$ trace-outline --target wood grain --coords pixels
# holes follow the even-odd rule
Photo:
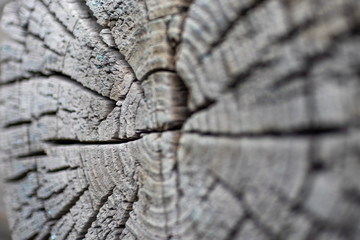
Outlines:
[[[16,0],[5,7],[1,25],[11,38],[2,44],[0,90],[0,161],[5,183],[8,218],[13,240],[84,239],[93,240],[140,239],[167,240],[171,239],[308,240],[357,240],[360,236],[359,94],[360,40],[360,4],[355,0],[173,0],[89,0],[85,1],[63,0]]]

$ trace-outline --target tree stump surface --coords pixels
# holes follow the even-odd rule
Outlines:
[[[69,239],[106,240],[133,239],[300,240],[360,240],[360,0],[85,0],[16,0],[6,5],[1,22],[3,28],[11,38],[3,43],[1,53],[0,106],[0,148],[1,168],[5,177],[7,211],[12,238],[16,240]]]

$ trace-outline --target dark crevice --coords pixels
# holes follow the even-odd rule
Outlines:
[[[0,87],[14,85],[18,83],[20,81],[24,79],[24,77],[18,77],[16,78],[15,78],[11,80],[4,82],[0,82]]]
[[[309,171],[313,173],[314,172],[319,173],[317,172],[322,172],[327,170],[327,167],[324,162],[317,160],[313,160],[310,166],[310,167]]]
[[[5,83],[1,83],[0,86],[1,87],[5,85],[11,85],[16,84],[23,81],[27,81],[31,80],[35,78],[46,78],[57,77],[61,78],[62,81],[66,81],[70,83],[80,87],[85,91],[92,94],[104,99],[107,100],[115,102],[116,101],[112,99],[97,92],[96,91],[89,88],[78,81],[74,79],[70,76],[62,72],[55,71],[51,70],[46,73],[40,72],[36,72],[30,71],[31,75],[27,77],[23,76],[21,77]]]
[[[11,38],[11,41],[13,41],[21,45],[25,46],[26,42],[25,44],[25,40],[23,41],[17,39]],[[18,27],[18,25],[14,25],[17,27]]]
[[[251,209],[245,201],[242,202],[244,211],[244,216],[246,216],[246,219],[251,220],[258,229],[267,236],[269,240],[283,240],[283,239],[280,235],[275,233],[265,224],[263,222],[260,218],[259,216],[258,216],[249,209]]]
[[[34,119],[38,120],[43,117],[48,116],[56,116],[58,112],[59,111],[47,111],[49,112],[44,112],[40,114],[37,116],[33,116]]]
[[[42,46],[44,49],[48,50],[57,55],[60,56],[64,57],[64,55],[56,50],[51,48],[47,45],[46,44],[42,38],[36,34],[31,32],[27,32],[28,35],[33,36],[31,37],[38,39],[36,40],[42,43],[43,43]],[[28,51],[27,46],[25,48],[26,51]]]
[[[231,78],[233,79],[229,82],[224,90],[222,90],[222,93],[226,93],[226,92],[237,88],[242,84],[248,80],[252,75],[254,73],[259,70],[264,69],[270,68],[276,63],[273,61],[268,61],[270,60],[264,61],[266,60],[262,60],[258,62],[256,62],[254,63],[247,68],[246,71],[243,72],[234,77]]]
[[[259,133],[255,132],[245,132],[236,134],[230,133],[203,132],[199,131],[184,131],[184,134],[195,134],[203,136],[215,137],[236,138],[258,138],[271,137],[275,138],[290,137],[303,137],[320,136],[330,134],[346,134],[348,131],[348,126],[341,126],[327,127],[325,126],[323,127],[320,126],[316,128],[307,128],[288,130],[272,130],[264,131]]]
[[[17,158],[22,159],[26,158],[39,157],[47,156],[46,152],[43,150],[39,150],[41,151],[31,152],[29,154],[23,155],[18,156]]]
[[[16,122],[10,123],[4,126],[4,128],[10,128],[20,126],[26,125],[30,125],[32,123],[31,120],[21,120]]]
[[[144,7],[145,8],[146,18],[147,22],[150,22],[149,14],[148,5],[147,7],[147,2],[145,1],[143,1]]]
[[[14,176],[10,177],[4,179],[5,181],[10,183],[19,181],[20,180],[26,178],[29,173],[33,173],[36,172],[35,169],[29,169],[25,171],[18,174]]]
[[[97,19],[91,10],[86,3],[82,3],[82,5],[80,1],[79,7],[80,6],[84,9],[86,9],[89,14],[89,18],[87,19],[91,20],[94,25],[96,25],[95,29],[93,29],[97,31],[96,32],[100,33],[103,28],[104,30],[104,27],[100,25],[97,21]],[[107,46],[107,45],[104,41],[103,43]],[[85,2],[84,0],[83,2]]]
[[[196,106],[196,109],[195,109],[189,113],[189,118],[194,114],[195,114],[210,108],[212,106],[218,101],[214,100],[207,99],[202,105]]]
[[[284,44],[287,42],[292,40],[303,33],[303,32],[312,27],[319,22],[319,19],[309,19],[297,26],[292,27],[289,31],[282,36],[276,38],[269,44],[272,45]]]
[[[233,187],[231,186],[212,170],[208,170],[207,173],[212,176],[215,181],[209,188],[207,195],[209,195],[210,191],[210,189],[212,190],[217,186],[215,185],[219,184],[226,190],[235,198],[240,202],[243,201],[243,193],[239,191],[235,191]],[[203,198],[205,199],[203,200],[207,200],[208,196],[205,195]]]
[[[1,60],[2,65],[3,64],[6,63],[12,63],[10,62],[14,63],[18,63],[21,64],[22,63],[22,59],[14,59],[10,58],[10,59]],[[2,82],[1,84],[3,84]]]
[[[180,14],[188,12],[189,7],[185,6],[179,6],[176,8],[180,10],[179,11],[175,11],[175,13],[166,15],[162,15],[151,19],[148,17],[148,14],[147,14],[147,18],[148,22],[150,22],[155,21],[160,19],[164,19],[168,17],[173,16],[180,15]],[[146,7],[146,12],[148,13],[148,9],[147,6]],[[145,4],[146,5],[146,1]]]
[[[50,236],[51,238],[51,233],[48,233],[44,234],[44,236],[40,239],[35,239],[38,240],[44,240],[51,239]]]
[[[68,239],[68,235],[69,236],[74,225],[74,222],[71,228],[66,231],[68,232],[64,235],[63,239]],[[51,238],[50,237],[50,239],[51,239]]]
[[[153,69],[147,72],[140,80],[140,82],[146,81],[151,75],[159,72],[165,72],[176,73],[175,71],[170,69],[164,68],[155,68],[157,69]]]
[[[48,215],[50,214],[46,213],[49,220],[58,220],[60,219],[67,214],[74,205],[79,201],[81,197],[88,189],[88,187],[86,187],[69,201],[66,205],[62,207],[61,211],[60,211],[53,217],[52,217]],[[61,191],[60,190],[59,194],[65,190],[66,188],[66,187]],[[44,201],[44,199],[38,198],[39,200]],[[48,197],[51,198],[52,196]]]
[[[231,229],[230,230],[228,234],[224,239],[225,240],[233,240],[237,236],[240,231],[241,233],[244,223],[250,219],[250,218],[251,217],[246,214],[237,221],[236,222],[233,228]]]
[[[141,137],[145,135],[156,133],[164,133],[166,130],[166,132],[179,131],[181,130],[183,125],[184,121],[180,121],[178,122],[173,122],[173,123],[166,126],[162,128],[161,127],[153,129],[146,129],[138,130],[136,133],[140,135]]]
[[[274,82],[271,87],[270,90],[275,91],[280,89],[290,84],[294,81],[297,81],[299,78],[304,79],[307,77],[310,71],[310,70],[313,66],[313,62],[309,59],[308,61],[305,61],[305,66],[300,67],[300,69],[294,72],[291,72],[285,76],[282,77]]]
[[[108,235],[112,233],[110,230],[111,229],[107,230],[107,232],[103,235],[103,239],[107,239]]]
[[[61,78],[62,81],[65,81],[70,82],[70,83],[82,88],[85,91],[92,94],[102,98],[106,100],[113,101],[115,102],[115,100],[111,99],[110,98],[99,93],[89,88],[78,81],[74,79],[70,76],[62,72],[53,71],[49,71],[49,74],[39,73],[41,72],[36,72],[32,78],[37,77],[42,77],[46,78],[55,77]]]
[[[67,28],[57,17],[55,13],[51,11],[50,10],[46,4],[45,5],[44,0],[40,0],[40,1],[44,8],[46,8],[48,13],[50,14],[54,21],[55,22],[59,23],[61,25],[62,29],[66,30],[64,31],[66,32],[71,36],[75,38],[74,33]],[[76,28],[76,25],[75,26]]]
[[[33,235],[32,235],[25,240],[36,240],[36,239],[39,234],[38,232],[34,232]]]
[[[55,191],[52,191],[50,195],[43,197],[37,196],[38,199],[42,201],[48,200],[55,196],[56,195],[64,194],[65,191],[68,187],[68,185],[64,185],[66,186],[63,186]]]
[[[328,48],[321,52],[311,56],[306,56],[302,62],[303,62],[302,66],[300,66],[300,69],[294,72],[291,72],[288,74],[275,81],[275,82],[272,86],[272,90],[276,90],[281,88],[291,83],[295,80],[297,80],[300,78],[306,79],[314,68],[323,61],[327,60],[331,58],[334,52],[335,47],[340,43],[339,40],[334,40],[329,46]]]
[[[108,200],[111,195],[112,195],[115,188],[116,188],[116,184],[106,195],[102,197],[100,201],[101,203],[101,205],[97,207],[97,208],[93,213],[93,214],[84,225],[84,226],[81,233],[79,233],[80,236],[78,237],[84,238],[85,236],[88,232],[91,227],[92,223],[96,221],[98,213],[100,212],[100,210]]]
[[[274,189],[270,189],[278,198],[279,202],[285,206],[293,215],[294,218],[300,217],[300,218],[304,217],[310,221],[311,223],[315,223],[315,225],[323,225],[327,224],[325,222],[320,220],[316,220],[317,216],[306,207],[305,204],[307,198],[309,194],[309,190],[308,186],[313,186],[313,183],[314,175],[310,175],[304,180],[306,181],[303,187],[304,188],[305,187],[306,189],[301,189],[299,194],[297,198],[292,199],[285,193],[279,190]]]
[[[69,166],[62,166],[64,167],[60,167],[53,169],[49,170],[48,168],[46,171],[47,173],[51,173],[60,172],[66,170],[75,170],[80,168],[80,166],[71,167]]]
[[[218,185],[220,183],[220,179],[214,174],[213,175],[215,179],[210,185],[210,186],[207,187],[206,191],[202,197],[201,195],[201,202],[205,202],[209,200],[209,197],[210,195]]]
[[[169,44],[173,52],[173,56],[175,60],[178,53],[177,51],[180,45],[181,40],[173,39],[171,38],[169,34],[170,24],[171,23],[168,19],[167,22],[165,19],[166,29],[166,37],[167,41]],[[167,16],[180,15],[183,13],[187,12],[188,8],[186,7],[184,10],[183,8],[181,12],[169,15]],[[183,32],[184,24],[185,19],[181,24],[180,31],[181,32]],[[151,20],[154,21],[152,20],[163,18],[161,17]]]
[[[65,108],[61,108],[62,111],[69,113],[74,113],[77,111],[69,109]]]
[[[82,141],[71,139],[52,139],[46,140],[43,142],[56,145],[102,145],[121,144],[136,141],[142,138],[141,136],[139,137],[129,138],[125,140],[119,139],[115,139],[111,141]]]

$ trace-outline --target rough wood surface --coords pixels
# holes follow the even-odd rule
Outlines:
[[[3,43],[1,53],[0,103],[0,155],[2,175],[6,184],[6,200],[9,223],[14,240],[74,239],[102,240],[135,239],[311,240],[356,240],[360,238],[360,109],[359,105],[360,33],[360,3],[356,0],[124,0],[16,0],[5,7],[1,25],[11,38]]]

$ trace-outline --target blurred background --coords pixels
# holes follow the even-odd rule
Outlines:
[[[10,236],[7,221],[6,217],[5,208],[3,200],[4,194],[4,189],[2,183],[2,181],[0,181],[0,240],[9,240],[11,239]],[[0,17],[1,17],[4,5],[11,0],[0,0]],[[1,29],[0,30],[0,43],[4,40],[6,39],[6,35],[3,33]],[[2,171],[0,171],[0,179],[2,179]],[[1,65],[1,61],[0,59],[0,63]],[[1,168],[1,164],[0,166]]]

